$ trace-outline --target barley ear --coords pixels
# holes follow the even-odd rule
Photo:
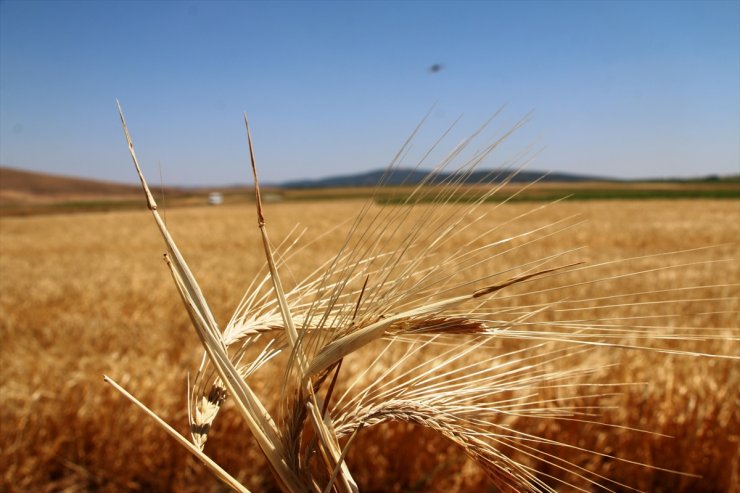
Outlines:
[[[197,447],[179,433],[153,411],[109,377],[104,375],[104,380],[156,422],[162,428],[179,443],[211,470],[213,474],[226,484],[233,490],[242,493],[252,493]]]
[[[434,314],[480,297],[492,294],[505,288],[545,274],[565,269],[580,264],[576,263],[518,276],[501,283],[480,289],[471,294],[454,297],[431,303],[402,312],[396,314],[364,327],[334,341],[323,348],[310,363],[308,370],[309,375],[314,375],[326,369],[349,354],[374,341],[384,336],[388,328],[396,323],[406,319]]]

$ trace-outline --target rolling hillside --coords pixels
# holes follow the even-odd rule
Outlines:
[[[568,197],[573,200],[636,199],[740,199],[740,181],[731,177],[711,179],[647,181],[628,181],[606,180],[580,175],[529,171],[520,173],[490,200],[526,200],[549,201]],[[102,211],[145,207],[139,184],[124,184],[26,171],[0,166],[0,215]],[[304,201],[372,198],[380,204],[403,204],[414,187],[425,179],[427,172],[421,170],[399,169],[388,175],[382,170],[311,180],[299,180],[263,187],[263,197],[272,201]],[[207,206],[210,192],[220,192],[225,202],[231,204],[251,201],[253,197],[250,184],[200,188],[153,187],[154,194],[163,207]],[[496,183],[507,177],[509,173],[493,174],[474,172],[464,180],[469,186],[456,192],[460,201],[474,200],[487,190],[490,183]],[[440,173],[429,184],[450,184],[450,174]],[[374,195],[373,187],[382,179],[387,187],[381,195]],[[423,194],[418,194],[415,201],[432,200]]]
[[[0,167],[0,206],[30,204],[49,203],[72,200],[88,200],[135,197],[141,192],[138,186],[47,174],[26,171],[5,167]]]
[[[279,186],[286,188],[311,188],[375,186],[382,178],[386,185],[400,185],[411,186],[416,185],[427,179],[429,171],[421,169],[399,168],[390,173],[383,169],[368,172],[345,175],[332,176],[313,180],[294,180],[283,183]],[[544,171],[521,171],[511,178],[511,183],[529,183],[535,181],[569,183],[591,181],[613,181],[609,178],[563,173],[548,173]],[[478,170],[466,177],[465,183],[470,184],[497,183],[507,179],[514,170]],[[441,172],[435,176],[431,183],[440,183],[449,181],[451,177],[450,172]]]

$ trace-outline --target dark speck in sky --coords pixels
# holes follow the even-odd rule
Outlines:
[[[434,64],[429,67],[429,72],[432,73],[437,73],[444,69],[444,65],[440,64]]]

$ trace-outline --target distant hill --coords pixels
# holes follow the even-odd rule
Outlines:
[[[373,171],[348,175],[334,176],[311,180],[294,180],[285,182],[278,185],[283,188],[314,188],[374,186],[382,179],[387,171],[382,169]],[[564,173],[548,173],[541,171],[522,171],[512,178],[512,183],[527,183],[537,180],[548,182],[575,182],[598,181],[614,181],[608,178]],[[400,168],[395,170],[383,180],[386,185],[415,185],[421,183],[428,175],[428,170],[417,170],[409,168]],[[510,175],[511,171],[500,171],[481,170],[473,172],[464,182],[470,184],[487,183],[496,183],[504,180]],[[444,172],[437,175],[431,183],[437,183],[449,180],[452,174]]]
[[[62,200],[74,200],[119,197],[130,197],[141,193],[138,186],[79,178],[25,171],[7,167],[0,167],[0,204],[19,204],[28,203],[51,202]]]

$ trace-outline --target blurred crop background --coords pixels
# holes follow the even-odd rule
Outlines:
[[[199,364],[200,347],[161,259],[162,245],[147,213],[143,211],[3,218],[1,252],[2,365],[3,427],[3,489],[10,491],[220,491],[217,482],[184,451],[102,382],[102,373],[113,375],[184,433],[187,429],[185,377]],[[646,383],[624,389],[604,416],[605,421],[670,435],[672,439],[615,428],[596,428],[578,423],[535,422],[533,432],[654,465],[702,475],[701,480],[615,462],[583,452],[576,462],[646,491],[729,491],[737,487],[739,374],[736,362],[625,351],[620,355],[596,351],[593,359],[621,363],[600,376],[598,381]],[[599,270],[601,276],[702,260],[737,258],[736,226],[740,216],[736,201],[615,201],[564,203],[530,221],[513,225],[502,234],[579,212],[590,221],[574,233],[545,239],[510,260],[523,261],[571,246],[589,245],[583,259],[593,262],[722,243],[712,251],[643,260]],[[263,260],[251,207],[183,208],[168,211],[168,222],[200,280],[219,321],[226,321]],[[349,463],[365,491],[479,491],[485,484],[481,472],[441,439],[422,441],[423,431],[402,426],[363,431],[354,446]],[[732,297],[728,300],[688,302],[669,306],[669,325],[713,328],[736,327],[738,302],[737,286],[720,286],[738,280],[738,263],[722,262],[668,270],[660,274],[609,282],[603,292],[640,292],[684,286],[718,285],[701,293],[704,298]],[[255,491],[276,490],[267,467],[235,412],[228,411],[217,423],[206,450]],[[276,204],[267,209],[276,239],[288,233],[296,221],[319,231],[360,207],[360,201]],[[341,243],[339,234],[310,247],[289,267],[298,279]],[[698,341],[684,348],[732,354],[732,346]],[[596,317],[645,314],[645,308],[628,306],[599,312]],[[497,215],[503,221],[539,204],[506,205]],[[267,372],[254,385],[268,397],[273,380]],[[677,291],[669,297],[692,299],[698,296]]]

